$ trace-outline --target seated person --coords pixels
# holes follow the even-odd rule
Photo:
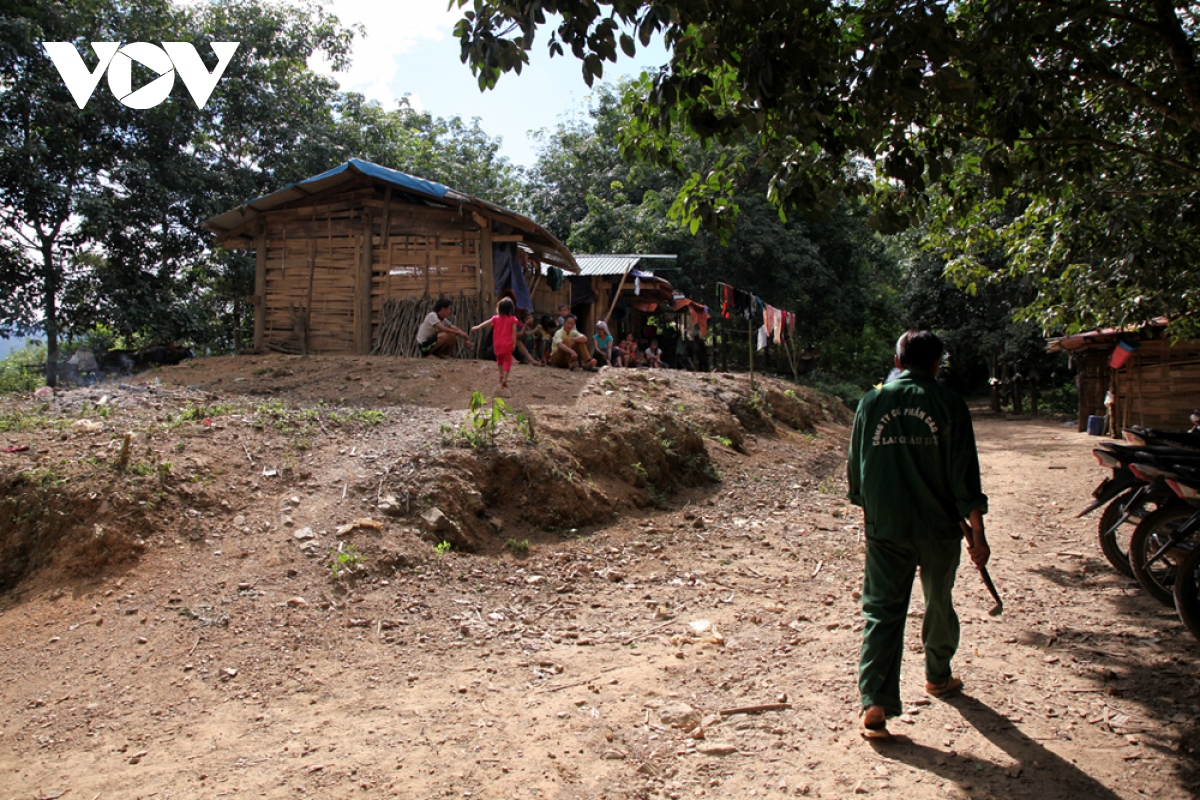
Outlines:
[[[652,339],[645,351],[645,366],[652,368],[662,368],[662,351],[658,343],[657,339]]]
[[[469,342],[469,334],[445,320],[451,313],[452,301],[443,298],[435,302],[432,311],[428,313],[420,325],[416,336],[419,353],[421,357],[432,355],[438,358],[445,358],[452,353],[459,338]]]
[[[552,353],[553,343],[553,338],[559,326],[556,325],[553,316],[549,314],[544,314],[541,318],[539,326],[540,330],[541,344],[541,359],[543,364],[548,364]]]
[[[595,369],[597,362],[590,355],[587,336],[575,328],[576,319],[574,315],[569,314],[564,317],[563,325],[556,333],[553,340],[550,362],[554,367],[576,369],[582,365],[585,369]]]
[[[621,366],[629,368],[636,367],[638,362],[638,349],[637,344],[632,333],[628,333],[620,346],[621,353],[620,362]]]
[[[536,348],[536,331],[540,332],[540,328],[534,324],[534,315],[532,311],[524,310],[518,315],[521,321],[516,328],[516,338],[514,346],[514,356],[522,363],[540,365],[540,355],[536,357],[532,354]]]
[[[615,346],[615,341],[609,330],[606,322],[600,321],[596,323],[597,332],[593,337],[595,345],[596,357],[601,364],[607,366],[617,366],[616,355],[620,352]]]

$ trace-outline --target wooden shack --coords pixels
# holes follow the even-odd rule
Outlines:
[[[1106,415],[1105,397],[1111,392],[1113,403],[1107,426],[1107,433],[1120,438],[1122,427],[1134,425],[1174,430],[1187,429],[1191,411],[1200,406],[1200,340],[1173,341],[1166,333],[1166,320],[1160,318],[1138,328],[1125,330],[1108,329],[1048,340],[1049,352],[1068,352],[1076,368],[1079,403],[1077,427],[1080,432],[1086,430],[1088,417]],[[1113,352],[1122,340],[1137,347],[1119,369],[1111,366]]]
[[[671,282],[654,274],[648,265],[656,259],[676,259],[675,255],[607,254],[576,255],[579,272],[567,278],[566,284],[569,290],[569,304],[581,330],[592,334],[596,321],[607,320],[614,336],[620,339],[625,333],[632,332],[640,339],[646,318],[662,309],[673,310],[674,298]]]
[[[438,297],[454,300],[453,319],[463,329],[493,315],[498,296],[506,289],[518,298],[518,306],[549,312],[568,299],[566,284],[555,292],[542,287],[536,307],[528,289],[546,268],[577,274],[575,258],[556,238],[529,218],[438,184],[356,158],[333,169],[244,204],[204,223],[224,248],[252,248],[256,255],[254,348],[296,353],[416,355],[416,327]],[[459,347],[458,355],[472,355],[477,348]]]

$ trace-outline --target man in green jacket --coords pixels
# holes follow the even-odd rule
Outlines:
[[[864,734],[871,738],[887,737],[886,717],[901,715],[900,677],[906,617],[917,567],[926,603],[922,630],[927,694],[945,698],[961,689],[962,681],[951,673],[951,661],[959,643],[959,624],[951,600],[964,529],[963,518],[969,519],[968,553],[975,565],[985,566],[990,555],[982,523],[988,500],[981,490],[979,464],[969,410],[962,398],[934,381],[943,357],[942,343],[932,332],[909,330],[897,342],[895,362],[902,374],[865,394],[857,409],[849,449],[849,501],[865,509],[866,553],[862,599],[865,624],[859,667],[859,686],[862,699]]]

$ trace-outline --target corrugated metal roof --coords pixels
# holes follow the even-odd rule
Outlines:
[[[639,263],[646,259],[676,259],[675,255],[619,254],[590,254],[584,255],[576,254],[575,259],[580,269],[580,275],[589,276],[601,276],[622,275],[632,269],[637,269],[645,274],[653,276],[653,270]]]
[[[219,235],[231,233],[251,222],[260,214],[366,176],[390,184],[408,194],[412,201],[424,201],[434,205],[452,205],[474,208],[511,225],[532,236],[525,243],[541,261],[571,272],[578,272],[576,261],[568,249],[545,229],[529,218],[490,203],[455,191],[441,184],[360,159],[351,160],[325,172],[250,201],[236,208],[207,220],[202,225]]]
[[[622,275],[636,266],[641,261],[641,257],[636,255],[577,255],[576,260],[580,268],[580,275],[595,276]]]

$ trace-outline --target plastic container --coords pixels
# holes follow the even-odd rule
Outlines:
[[[1087,428],[1088,435],[1097,436],[1103,435],[1105,430],[1107,417],[1104,415],[1092,415],[1088,417]]]

